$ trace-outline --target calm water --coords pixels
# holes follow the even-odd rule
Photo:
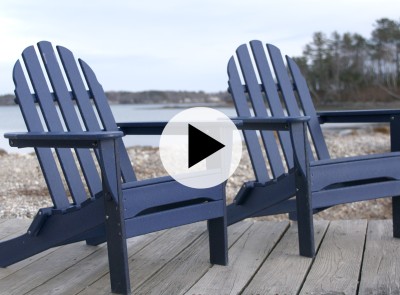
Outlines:
[[[168,105],[155,105],[133,104],[131,105],[112,105],[111,108],[117,122],[132,122],[155,121],[167,121],[173,117],[176,114],[186,108],[193,107],[190,105],[186,105],[183,107],[176,107]],[[28,153],[34,150],[29,148],[19,149],[10,147],[8,141],[4,138],[3,134],[7,132],[25,132],[26,130],[25,124],[18,106],[0,106],[0,148],[5,150],[10,153]],[[159,136],[150,136],[137,135],[133,136],[125,136],[123,140],[124,140],[126,146],[143,145],[158,146],[159,140]],[[341,124],[330,124],[322,125],[323,128],[357,128],[366,126],[368,124]],[[234,108],[222,107],[212,107],[224,113],[228,116],[233,117],[236,115]]]
[[[117,122],[165,121],[169,120],[176,114],[185,108],[172,107],[165,105],[145,105],[135,104],[133,105],[115,105],[111,106],[114,115]],[[4,138],[3,134],[7,132],[23,132],[27,130],[18,106],[0,106],[0,148],[6,150],[7,152],[22,153],[31,152],[34,150],[29,148],[19,149],[10,147],[8,141]],[[148,145],[157,146],[159,141],[159,136],[125,136],[124,141],[126,146],[141,145]],[[235,112],[233,108],[217,108],[217,109],[229,116],[234,116]]]

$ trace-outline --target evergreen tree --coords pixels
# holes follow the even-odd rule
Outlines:
[[[392,99],[400,99],[400,22],[384,18],[376,21],[369,40],[359,34],[346,32],[342,35],[334,31],[329,38],[322,32],[314,33],[312,40],[305,48],[301,57],[295,58],[307,80],[311,91],[317,103],[324,104],[334,102],[357,101],[388,101]]]

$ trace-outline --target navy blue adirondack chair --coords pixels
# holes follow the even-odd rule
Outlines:
[[[22,147],[34,147],[54,205],[53,207],[40,209],[25,235],[0,243],[0,266],[5,267],[50,248],[83,240],[91,246],[107,241],[111,284],[112,291],[118,293],[130,293],[130,285],[126,239],[151,232],[204,220],[208,221],[210,253],[210,263],[226,265],[228,260],[227,251],[225,183],[208,189],[195,189],[183,186],[170,177],[166,177],[137,181],[121,137],[126,133],[140,134],[153,133],[151,124],[136,123],[126,123],[120,128],[115,121],[103,90],[90,67],[82,59],[77,63],[71,51],[63,47],[57,46],[57,55],[50,42],[38,42],[39,56],[33,46],[26,48],[22,53],[23,63],[17,60],[13,73],[16,98],[29,132],[23,133],[6,134],[11,146]],[[23,66],[27,69],[28,77],[24,74]],[[100,173],[96,167],[96,161],[100,167]],[[63,183],[64,178],[66,183],[66,189]],[[32,95],[30,87],[34,90]]]
[[[228,225],[245,218],[263,216],[281,213],[291,213],[297,215],[300,249],[300,255],[312,257],[315,253],[313,230],[313,213],[338,204],[384,197],[392,197],[393,215],[393,232],[395,237],[400,237],[400,197],[400,163],[400,141],[400,111],[386,110],[344,111],[316,113],[306,82],[295,62],[286,56],[287,68],[278,48],[267,43],[266,47],[259,41],[253,41],[248,45],[241,45],[236,52],[236,57],[231,58],[228,65],[229,90],[233,98],[238,115],[242,117],[269,118],[277,118],[305,116],[308,120],[303,127],[295,126],[288,126],[288,131],[267,131],[260,129],[261,144],[255,130],[244,130],[244,135],[256,179],[243,185],[232,204],[228,206]],[[380,154],[335,159],[331,159],[324,139],[320,124],[333,122],[386,122],[390,124],[391,132],[391,146],[392,152]],[[267,160],[262,156],[265,149]],[[272,64],[270,68],[268,56]],[[255,112],[252,116],[251,109]]]

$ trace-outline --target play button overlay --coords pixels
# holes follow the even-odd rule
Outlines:
[[[198,163],[211,155],[223,148],[225,145],[214,139],[192,125],[188,123],[188,138],[189,142],[188,147],[188,168],[190,168],[194,165]]]
[[[233,122],[223,113],[211,108],[199,107],[184,110],[173,117],[168,123],[164,129],[160,139],[160,155],[162,163],[167,172],[177,181],[186,186],[199,189],[213,187],[227,180],[233,173],[236,169],[240,161],[242,153],[242,139],[239,132]]]

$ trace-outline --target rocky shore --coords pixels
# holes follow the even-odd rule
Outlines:
[[[23,154],[7,153],[3,151],[0,155],[0,218],[33,218],[39,208],[53,206],[37,160],[34,154]],[[375,126],[359,129],[328,129],[324,130],[326,140],[332,158],[386,152],[390,149],[389,133],[387,127]],[[315,218],[330,219],[358,219],[362,218],[377,219],[391,218],[391,204],[390,199],[380,199],[378,200],[368,201],[336,206],[316,215]],[[143,179],[166,175],[160,160],[157,148],[149,147],[130,147],[129,152],[138,178]],[[245,151],[238,169],[227,183],[227,198],[230,203],[244,181],[253,179],[253,173],[248,155]],[[275,220],[284,219],[284,214],[263,218]]]

